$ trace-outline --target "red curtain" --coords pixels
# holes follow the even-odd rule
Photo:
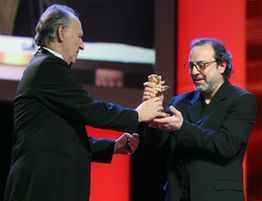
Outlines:
[[[111,201],[130,201],[130,157],[127,155],[114,155],[113,158],[112,163],[108,164],[100,163],[92,163],[91,170],[91,188],[90,201],[104,201],[102,200]],[[94,137],[101,138],[108,138],[115,139],[123,133],[115,131],[99,129],[88,126],[87,129],[89,135]]]

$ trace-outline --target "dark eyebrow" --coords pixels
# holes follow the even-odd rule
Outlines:
[[[198,60],[200,61],[192,62],[194,61],[189,61],[189,63],[194,63],[207,62],[203,60]]]

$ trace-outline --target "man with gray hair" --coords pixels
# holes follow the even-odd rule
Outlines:
[[[83,89],[71,71],[71,64],[75,62],[78,52],[84,48],[82,27],[77,15],[71,8],[63,5],[51,5],[41,16],[36,28],[35,43],[41,46],[28,65],[18,86],[14,106],[14,117],[15,125],[14,141],[11,166],[7,182],[4,201],[85,201],[89,200],[90,178],[90,162],[93,161],[110,163],[114,153],[127,154],[132,154],[138,146],[139,138],[137,134],[128,134],[137,132],[138,123],[151,120],[160,114],[163,109],[162,102],[159,97],[151,99],[142,103],[135,109],[124,108],[116,104],[95,100]],[[103,139],[97,139],[87,136],[85,125],[128,132],[120,136],[117,140]]]

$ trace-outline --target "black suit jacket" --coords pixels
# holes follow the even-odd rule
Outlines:
[[[167,175],[168,180],[166,188],[168,201],[178,201],[181,197],[184,187],[188,184],[188,191],[192,201],[244,201],[243,187],[242,164],[248,140],[256,118],[256,102],[255,97],[248,92],[232,85],[227,80],[220,88],[208,106],[204,106],[201,95],[198,91],[194,91],[175,97],[171,100],[171,104],[178,109],[182,113],[184,120],[182,127],[179,131],[170,133],[164,133],[155,129],[147,130],[146,138],[148,143],[161,147],[168,147],[168,159],[167,164],[168,168]]]
[[[15,142],[13,149],[12,162],[6,188],[5,201],[87,201],[89,197],[89,185],[90,161],[105,162],[110,162],[112,157],[114,146],[114,141],[103,139],[98,140],[87,136],[85,128],[86,124],[96,127],[119,130],[129,132],[133,132],[137,130],[138,120],[138,115],[136,111],[131,109],[125,109],[114,104],[107,104],[101,101],[96,101],[85,91],[82,88],[72,73],[70,68],[65,61],[53,55],[43,48],[37,52],[26,69],[17,90],[14,107],[15,113]]]

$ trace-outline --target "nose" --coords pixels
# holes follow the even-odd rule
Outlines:
[[[199,72],[195,64],[192,69],[191,68],[190,73],[194,75],[194,74],[198,74]]]
[[[84,48],[84,44],[83,40],[81,40],[80,45],[80,49],[83,50],[84,50],[85,46]]]

